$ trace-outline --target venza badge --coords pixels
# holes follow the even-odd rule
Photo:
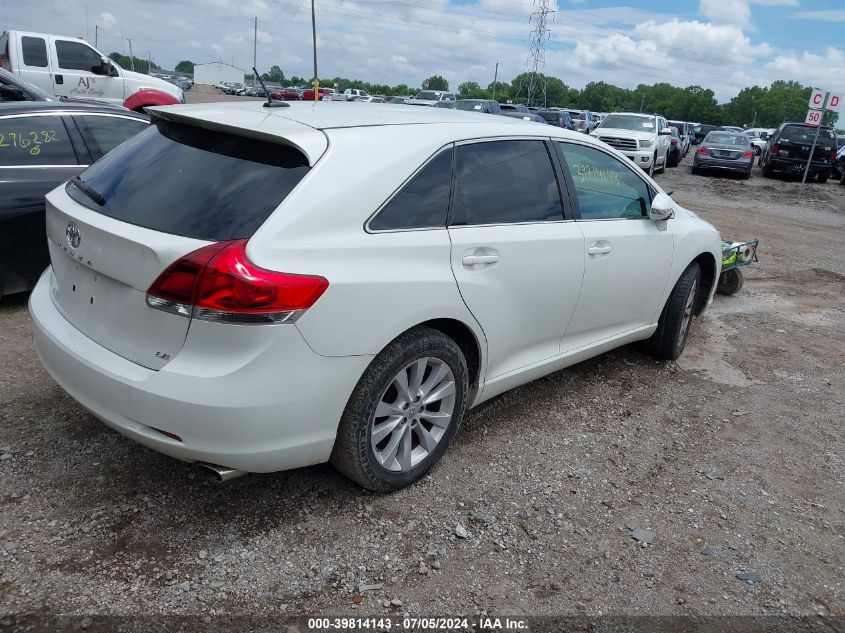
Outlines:
[[[74,222],[69,222],[66,228],[66,238],[69,245],[74,249],[79,247],[81,240],[81,236],[79,228]]]

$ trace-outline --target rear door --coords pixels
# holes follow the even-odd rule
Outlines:
[[[0,180],[3,194],[0,198],[0,265],[3,269],[7,285],[14,278],[17,291],[31,287],[49,264],[49,259],[45,225],[45,207],[44,196],[55,187],[81,171],[87,165],[88,157],[83,147],[75,146],[64,121],[70,119],[57,114],[0,116]]]
[[[96,99],[119,105],[123,104],[125,98],[123,79],[119,75],[114,77],[102,71],[102,55],[86,43],[77,39],[50,37],[53,56],[55,94],[66,97]]]
[[[46,37],[30,35],[23,35],[18,38],[17,44],[18,48],[15,60],[16,70],[23,80],[33,84],[50,94],[57,94],[54,89],[53,75],[48,52],[48,43]],[[10,46],[15,46],[16,42],[10,42]]]
[[[574,223],[566,218],[548,142],[536,139],[496,140],[458,144],[455,153],[455,182],[449,227],[452,269],[465,303],[483,329],[488,343],[488,379],[493,379],[560,354],[561,337],[575,309],[583,275],[583,237]]]
[[[297,148],[162,120],[117,147],[80,175],[89,194],[71,183],[47,196],[47,227],[53,276],[51,284],[53,303],[71,324],[100,345],[134,362],[153,369],[161,368],[181,350],[189,327],[190,312],[167,312],[147,307],[145,293],[162,272],[177,259],[211,242],[249,238],[308,172],[308,159]],[[292,124],[293,132],[307,133],[308,128]]]
[[[670,221],[654,222],[647,217],[652,191],[637,168],[598,147],[572,142],[557,142],[557,146],[578,208],[577,223],[585,239],[582,255],[585,268],[583,285],[579,302],[565,335],[563,352],[588,345],[656,323],[661,307],[660,303],[669,277],[674,247]]]

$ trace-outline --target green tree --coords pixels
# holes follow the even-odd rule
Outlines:
[[[449,84],[447,80],[443,77],[439,75],[434,75],[426,79],[423,83],[423,89],[445,91],[449,90]]]
[[[487,92],[475,81],[468,81],[458,85],[458,96],[462,99],[477,99],[488,98]]]
[[[193,74],[194,70],[194,63],[189,60],[182,60],[176,64],[175,69],[176,72],[181,72],[186,73]]]
[[[625,108],[625,106],[629,91],[601,81],[588,83],[580,93],[577,104],[580,108],[596,112],[611,112]]]
[[[489,83],[486,90],[492,100],[494,99],[500,102],[503,102],[509,99],[511,95],[511,87],[509,83],[498,81]]]
[[[122,68],[131,70],[133,68],[132,59],[128,56],[123,55],[117,52],[113,52],[109,54],[109,58],[116,62]],[[149,74],[150,67],[147,60],[136,57],[134,57],[134,71],[140,73]]]
[[[285,78],[284,74],[281,69],[278,65],[272,65],[269,72],[263,73],[261,77],[264,81],[268,81],[275,82],[281,84],[285,83]],[[177,69],[178,71],[178,64]]]

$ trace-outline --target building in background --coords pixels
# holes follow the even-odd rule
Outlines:
[[[215,85],[221,82],[238,83],[244,83],[245,71],[220,61],[194,65],[194,84]]]

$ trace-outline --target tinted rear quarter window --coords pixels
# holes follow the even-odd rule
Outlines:
[[[46,42],[43,38],[27,36],[23,36],[21,39],[23,61],[24,65],[34,67],[47,67],[48,62]]]
[[[369,223],[370,230],[393,230],[421,228],[445,227],[448,210],[451,185],[452,148],[443,151],[431,160],[410,179]]]
[[[92,114],[80,116],[81,127],[85,141],[95,159],[101,157],[131,137],[145,129],[148,125],[146,121],[133,118]]]
[[[451,224],[456,225],[496,224],[562,220],[563,214],[557,182],[546,146],[543,141],[496,141],[457,146],[455,159],[456,189],[454,197]]]
[[[0,117],[0,165],[8,166],[76,165],[78,161],[68,134],[61,117],[57,116],[24,116],[20,117]]]
[[[98,205],[76,187],[69,185],[67,191],[72,198],[91,209],[122,221],[158,231],[211,241],[250,238],[309,171],[306,157],[298,150],[289,146],[261,141],[177,123],[159,121],[121,145],[82,173],[80,177],[105,198],[104,205]]]
[[[780,136],[780,139],[798,143],[812,143],[816,133],[816,127],[800,126],[793,125],[791,126],[785,126]],[[829,141],[833,140],[832,130],[823,128],[819,130],[819,139],[825,139]]]

